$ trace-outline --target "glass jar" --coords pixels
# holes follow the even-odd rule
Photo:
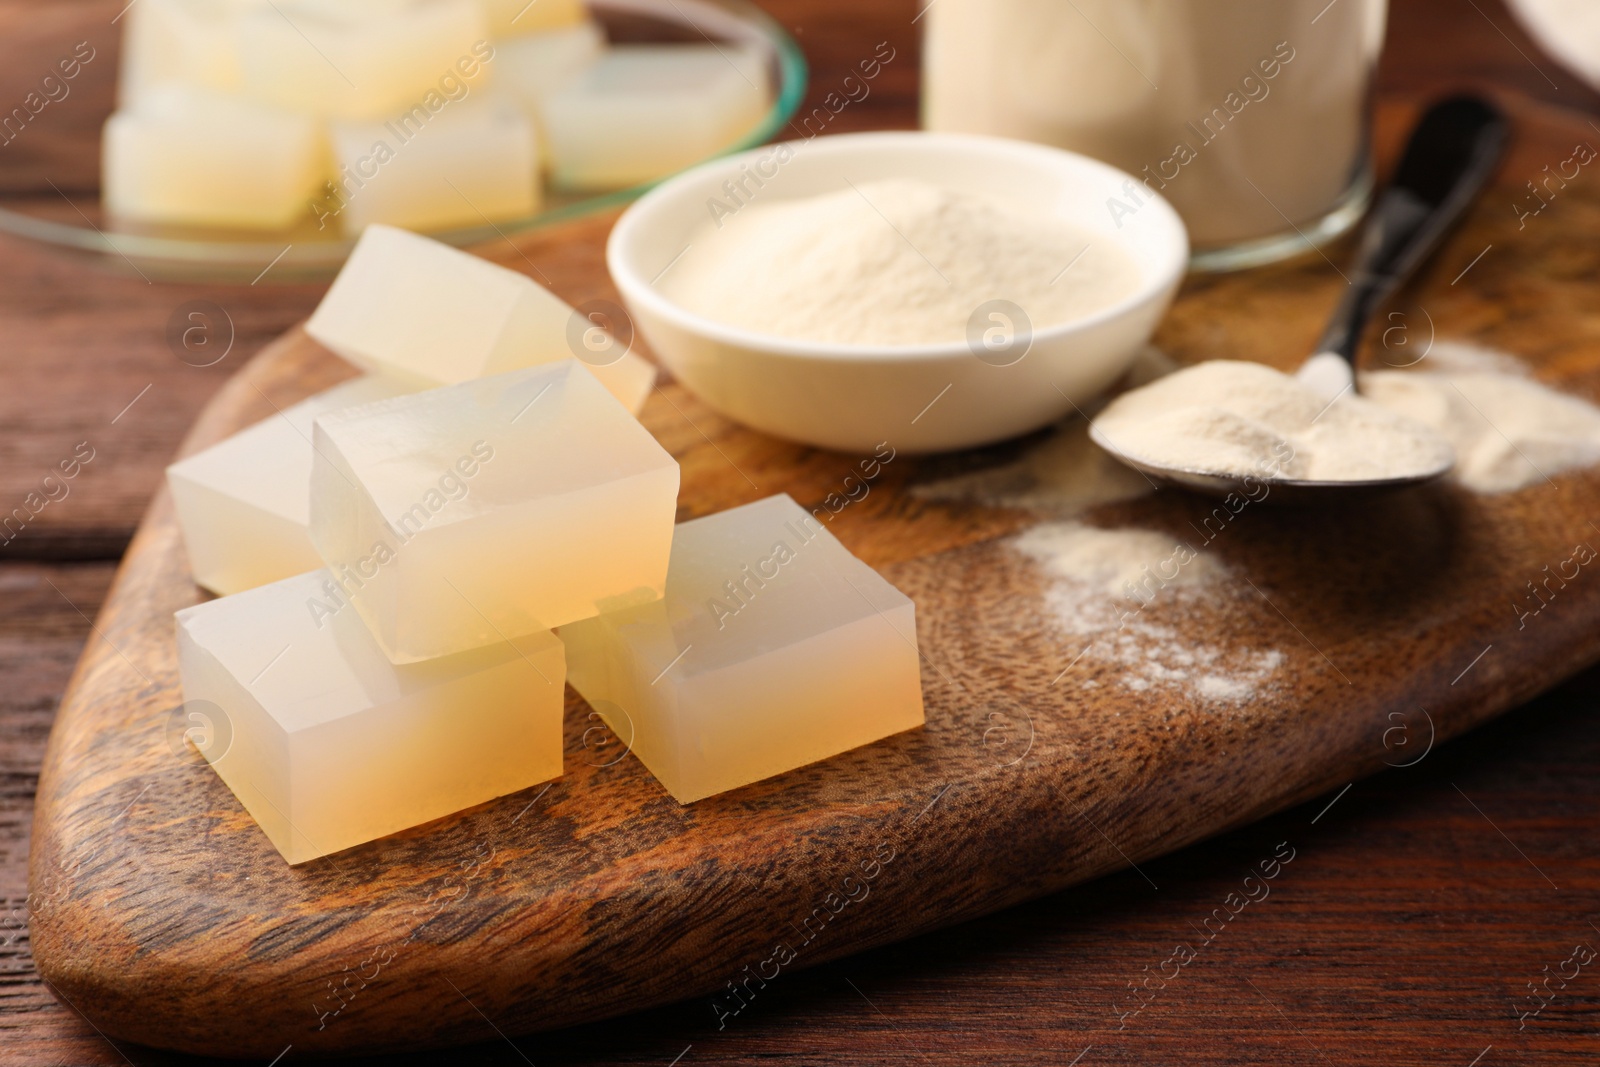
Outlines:
[[[1372,180],[1368,150],[1371,82],[1387,16],[1387,0],[935,0],[926,10],[922,124],[932,130],[993,134],[1056,145],[1104,160],[1136,176],[1124,196],[1107,202],[1114,221],[1138,210],[1149,189],[1169,199],[1189,227],[1196,269],[1230,269],[1283,259],[1340,234],[1358,219],[1370,195]]]

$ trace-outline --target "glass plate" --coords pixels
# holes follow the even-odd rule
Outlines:
[[[57,192],[8,192],[0,196],[0,231],[93,255],[108,265],[170,280],[301,280],[330,277],[347,257],[354,241],[311,224],[275,233],[247,233],[125,223],[106,218],[94,194]],[[768,141],[791,120],[805,92],[808,69],[798,45],[778,23],[747,0],[590,0],[590,8],[612,42],[721,42],[754,44],[766,49],[773,107],[747,135],[718,154],[736,152]],[[432,232],[428,236],[462,247],[555,224],[631,202],[665,177],[655,181],[599,194],[574,194],[546,188],[543,208],[533,215],[481,226]],[[98,122],[91,127],[98,140]]]

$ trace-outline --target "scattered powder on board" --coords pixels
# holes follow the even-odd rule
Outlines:
[[[923,498],[1030,509],[1052,517],[1015,537],[1012,546],[1040,565],[1052,581],[1044,597],[1053,625],[1064,634],[1083,639],[1085,662],[1108,663],[1121,669],[1110,682],[1137,693],[1160,689],[1180,691],[1209,702],[1243,704],[1270,687],[1284,656],[1278,651],[1234,651],[1185,636],[1164,620],[1201,599],[1229,593],[1237,581],[1214,556],[1189,550],[1175,575],[1151,592],[1147,570],[1171,575],[1179,546],[1171,537],[1140,529],[1105,529],[1063,519],[1103,505],[1137,498],[1152,489],[1145,479],[1110,459],[1087,438],[1085,419],[1072,418],[1012,463],[919,486],[913,492]],[[1484,495],[1523,488],[1544,481],[1547,475],[1600,462],[1600,406],[1563,394],[1532,379],[1527,366],[1512,355],[1459,342],[1436,342],[1423,362],[1429,369],[1383,370],[1362,375],[1362,387],[1372,403],[1428,426],[1447,441],[1458,457],[1452,476],[1462,487]],[[1143,352],[1123,388],[1135,388],[1163,377],[1174,365],[1154,349]]]
[[[1438,340],[1415,368],[1363,373],[1360,386],[1372,404],[1429,427],[1453,449],[1457,462],[1449,477],[1472,492],[1489,495],[1539,484],[1565,470],[1600,464],[1600,406],[1534,381],[1527,365],[1509,353],[1460,342]],[[965,501],[993,506],[1026,508],[1062,517],[1143,495],[1152,489],[1149,483],[1105,454],[1088,439],[1086,420],[1074,417],[1011,463],[919,486],[913,491],[924,499]],[[1138,388],[1178,366],[1154,349],[1145,351],[1122,388]]]
[[[1075,417],[1010,463],[915,486],[912,494],[927,500],[980,503],[988,506],[1021,508],[1064,515],[1077,514],[1099,505],[1134,499],[1152,491],[1152,484],[1137,472],[1114,459],[1089,439],[1087,421]]]
[[[922,499],[983,504],[987,506],[1023,508],[1068,517],[1101,505],[1135,499],[1154,491],[1152,481],[1111,457],[1088,437],[1088,421],[1074,416],[1010,463],[914,486],[910,492]],[[1118,388],[1136,388],[1176,370],[1178,365],[1158,349],[1147,345],[1139,354]]]
[[[1384,359],[1380,361],[1386,369],[1420,369],[1425,366],[1432,370],[1462,373],[1494,373],[1525,378],[1531,373],[1528,365],[1516,356],[1503,351],[1467,342],[1451,340],[1437,340],[1412,364],[1393,364]]]
[[[1467,488],[1485,494],[1511,491],[1544,482],[1559,472],[1600,463],[1600,408],[1589,401],[1559,392],[1530,378],[1523,366],[1507,355],[1464,345],[1438,343],[1427,360],[1439,370],[1380,371],[1362,375],[1361,387],[1373,401],[1431,427],[1452,445],[1456,455],[1455,480]]]
[[[1005,299],[1024,309],[1035,331],[1099,311],[1135,290],[1139,268],[1114,242],[1092,240],[1085,232],[1048,216],[1026,213],[1002,202],[907,180],[884,180],[814,197],[753,203],[729,218],[705,225],[660,284],[665,295],[686,308],[713,320],[762,334],[839,344],[893,346],[964,341],[973,313],[988,300]]]
[[[1038,563],[1052,579],[1045,601],[1057,629],[1084,642],[1083,659],[1118,667],[1110,682],[1133,692],[1177,691],[1211,704],[1239,704],[1254,699],[1269,686],[1284,660],[1281,652],[1230,649],[1185,635],[1179,628],[1162,621],[1228,589],[1230,575],[1221,563],[1157,532],[1137,529],[1105,529],[1070,521],[1040,524],[1020,534],[1012,544]],[[1092,679],[1081,684],[1092,688],[1097,683]]]

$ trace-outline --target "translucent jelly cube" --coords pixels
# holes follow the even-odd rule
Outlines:
[[[391,227],[370,225],[305,327],[313,338],[345,359],[366,369],[412,379],[424,385],[450,384],[578,355],[627,410],[637,414],[655,383],[654,365],[630,352],[593,322],[527,277],[435,241]]]
[[[788,496],[778,496],[680,525],[675,531],[665,599],[562,627],[559,634],[566,646],[570,681],[679,803],[687,803],[772,776],[921,725],[924,719],[913,603],[852,554]]]
[[[310,215],[310,206],[324,179],[325,143],[319,126],[309,118],[206,89],[167,85],[145,91],[134,110],[115,112],[105,124],[102,162],[104,197],[109,212],[126,219],[164,223],[278,229]]]
[[[571,359],[320,416],[315,420],[310,533],[317,550],[393,661],[412,662],[474,648],[660,597],[664,588],[679,479],[678,464],[581,364]]]
[[[423,107],[386,122],[342,121],[331,124],[330,137],[337,177],[316,214],[322,225],[336,215],[346,234],[357,235],[372,222],[419,229],[477,226],[530,215],[538,208],[539,186],[535,136],[531,122],[519,106],[503,98],[485,96],[453,104],[433,116]]]
[[[543,103],[541,127],[549,148],[552,181],[572,189],[618,187],[658,178],[729,147],[757,124],[769,105],[769,84],[763,52],[743,45],[620,45]]]
[[[587,18],[587,11],[581,0],[483,0],[491,34],[497,38],[506,38],[564,28],[578,24]]]
[[[245,15],[240,25],[240,80],[245,94],[279,106],[321,117],[382,120],[420,105],[433,112],[439,103],[460,101],[484,76],[493,53],[482,8],[476,0],[281,0]]]
[[[286,860],[293,865],[391,834],[557,777],[562,773],[563,653],[560,642],[547,632],[423,664],[399,667],[390,663],[353,610],[338,608],[330,574],[316,571],[179,611],[176,616],[185,719],[204,732],[202,752]]]
[[[600,27],[592,21],[585,21],[569,27],[530,34],[496,42],[496,87],[512,96],[539,127],[540,108],[558,91],[574,81],[601,58],[606,48],[606,39]],[[539,130],[542,160],[548,167],[548,146]]]
[[[127,9],[118,76],[118,104],[125,109],[135,105],[146,90],[165,83],[223,90],[236,90],[241,82],[239,59],[239,18],[248,9],[266,5],[264,0],[141,0]]]
[[[206,449],[168,466],[166,473],[196,583],[219,595],[235,593],[323,566],[308,535],[313,420],[320,414],[409,392],[409,385],[373,375],[349,381],[290,407]]]

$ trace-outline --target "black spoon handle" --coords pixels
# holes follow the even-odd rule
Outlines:
[[[1369,318],[1424,261],[1490,177],[1509,138],[1509,123],[1496,107],[1476,96],[1455,96],[1432,106],[1420,119],[1411,136],[1392,183],[1380,194],[1365,224],[1351,284],[1318,345],[1317,352],[1334,352],[1353,364],[1360,339]]]

